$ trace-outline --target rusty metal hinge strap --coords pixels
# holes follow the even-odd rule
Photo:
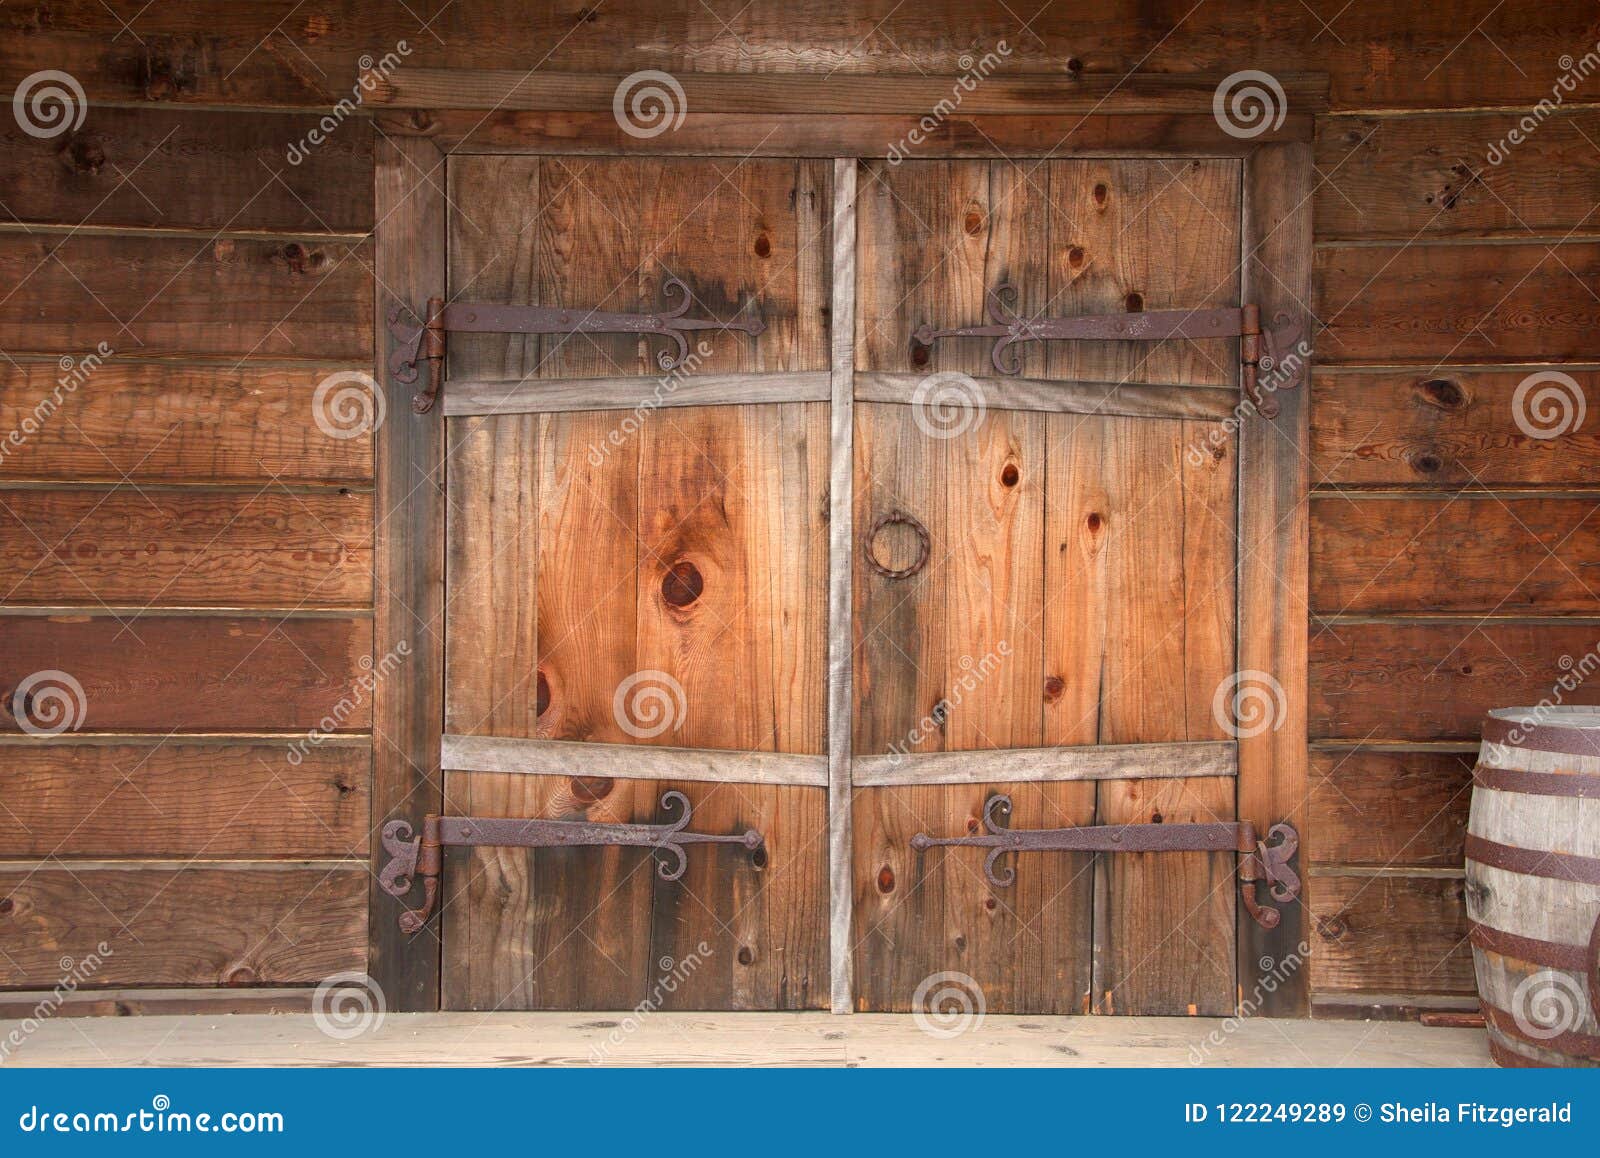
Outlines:
[[[1003,823],[1013,807],[1009,795],[994,795],[985,804],[981,833],[952,837],[937,837],[918,832],[909,843],[917,851],[943,846],[977,847],[990,849],[984,865],[985,877],[995,887],[1010,887],[1017,873],[1013,865],[996,872],[996,861],[1004,854],[1037,851],[1064,851],[1102,853],[1128,853],[1182,851],[1234,852],[1240,855],[1239,874],[1242,900],[1250,916],[1265,928],[1274,928],[1280,920],[1278,910],[1258,903],[1254,887],[1257,881],[1267,881],[1272,898],[1284,904],[1300,896],[1300,880],[1289,864],[1298,847],[1298,833],[1287,823],[1273,824],[1266,841],[1259,841],[1252,822],[1102,825],[1047,829],[1010,829]]]
[[[419,877],[425,890],[421,908],[403,911],[399,921],[402,931],[413,934],[422,928],[436,907],[444,846],[485,846],[535,848],[591,846],[629,846],[649,848],[660,857],[657,874],[665,881],[679,880],[687,869],[687,844],[736,844],[753,851],[764,843],[761,834],[753,829],[737,834],[710,834],[685,831],[692,817],[690,802],[682,792],[673,790],[661,796],[660,807],[668,813],[682,809],[682,817],[668,824],[615,823],[513,818],[484,818],[426,815],[421,836],[414,836],[411,824],[403,819],[388,822],[382,832],[383,845],[390,858],[379,874],[379,886],[392,896],[404,898]]]
[[[680,279],[669,275],[662,283],[663,298],[682,297],[674,307],[643,314],[568,307],[459,302],[445,303],[441,297],[428,299],[426,318],[420,322],[398,303],[389,310],[388,323],[395,345],[388,363],[392,379],[405,385],[417,381],[419,360],[428,362],[429,385],[415,396],[412,407],[420,414],[432,408],[440,385],[446,331],[525,334],[628,334],[664,336],[672,341],[677,349],[659,353],[657,360],[662,370],[675,370],[688,355],[687,333],[698,331],[739,331],[755,336],[765,331],[765,323],[759,318],[728,322],[686,316],[693,299],[688,286]]]
[[[924,325],[912,335],[921,346],[930,346],[941,338],[992,337],[991,362],[999,373],[1017,376],[1021,371],[1020,353],[1013,347],[1022,342],[1061,340],[1103,340],[1160,341],[1169,339],[1241,338],[1241,391],[1265,417],[1274,417],[1279,410],[1270,393],[1298,385],[1309,353],[1304,322],[1286,312],[1277,314],[1263,330],[1258,304],[1206,309],[1178,309],[1061,317],[1024,318],[1015,309],[1017,287],[1004,283],[986,294],[986,308],[992,324],[943,328]],[[1260,373],[1273,373],[1279,378],[1265,395],[1260,390]]]

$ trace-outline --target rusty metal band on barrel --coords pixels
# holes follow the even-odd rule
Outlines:
[[[1523,1029],[1513,1014],[1487,1001],[1482,1001],[1482,1008],[1486,1018],[1500,1033],[1538,1048],[1547,1049],[1574,1057],[1600,1060],[1600,1036],[1569,1030],[1543,1037],[1537,1036]]]
[[[1600,799],[1600,775],[1557,773],[1545,773],[1505,768],[1479,763],[1473,770],[1474,783],[1487,788],[1514,793],[1583,799],[1587,798]]]
[[[1600,758],[1600,729],[1581,729],[1563,725],[1526,723],[1490,717],[1484,721],[1481,734],[1483,741],[1517,748]]]

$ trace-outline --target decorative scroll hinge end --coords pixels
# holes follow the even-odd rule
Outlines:
[[[424,927],[437,905],[440,874],[442,870],[442,850],[439,831],[439,816],[429,814],[424,818],[422,836],[414,838],[411,824],[404,820],[390,821],[382,831],[382,843],[390,858],[379,874],[379,885],[388,894],[402,899],[411,889],[415,878],[420,877],[423,885],[423,903],[419,909],[403,911],[398,923],[403,933],[414,934]]]
[[[1281,919],[1280,911],[1273,906],[1260,904],[1255,886],[1262,881],[1268,884],[1271,897],[1280,903],[1288,903],[1298,899],[1301,891],[1300,879],[1290,863],[1298,848],[1298,832],[1285,822],[1273,825],[1269,831],[1267,841],[1256,841],[1253,825],[1245,821],[1241,826],[1241,856],[1238,869],[1241,899],[1249,915],[1262,927],[1269,930],[1277,927]]]
[[[389,361],[390,376],[396,383],[409,384],[416,382],[420,376],[419,363],[425,362],[427,366],[427,386],[412,397],[412,408],[416,414],[428,413],[435,405],[442,380],[445,350],[444,301],[439,296],[428,299],[425,320],[419,325],[414,320],[414,313],[400,304],[393,305],[388,314],[388,327],[396,343]]]

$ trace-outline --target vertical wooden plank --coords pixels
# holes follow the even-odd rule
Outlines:
[[[449,161],[449,294],[451,299],[509,304],[544,304],[538,244],[544,207],[540,182],[540,161],[537,157],[460,155]],[[462,379],[518,378],[538,372],[539,336],[459,332],[448,335],[447,344],[450,377]]]
[[[1309,754],[1307,746],[1307,670],[1309,522],[1308,390],[1279,392],[1280,414],[1271,421],[1252,415],[1240,430],[1239,556],[1239,670],[1270,672],[1284,690],[1285,708],[1275,726],[1239,739],[1238,813],[1264,833],[1271,824],[1287,820],[1305,833]],[[1311,319],[1312,161],[1310,144],[1262,145],[1247,162],[1244,218],[1245,294],[1260,305],[1264,319],[1283,309]],[[1282,922],[1269,932],[1248,919],[1240,920],[1239,969],[1241,991],[1271,1016],[1305,1016],[1308,1009],[1308,971],[1299,967],[1269,994],[1259,985],[1263,974],[1299,955],[1306,935],[1303,904],[1282,905]]]
[[[854,158],[837,158],[833,172],[831,343],[828,638],[827,648],[829,788],[828,803],[829,867],[830,1008],[837,1015],[852,1010],[853,988],[851,938],[853,844],[851,834],[853,796],[851,766],[854,749],[852,734],[852,659],[853,645],[852,596],[854,449],[854,360],[856,336],[856,220],[857,164]]]
[[[438,412],[417,416],[411,409],[412,387],[388,381],[386,341],[380,341],[375,372],[386,399],[386,419],[376,432],[377,588],[374,652],[383,658],[405,644],[410,653],[390,677],[378,683],[374,693],[373,824],[404,817],[419,831],[423,814],[439,810],[443,796],[436,772],[442,723],[444,518],[443,484],[444,424]],[[391,294],[415,311],[444,289],[446,224],[443,156],[424,138],[379,138],[375,144],[375,277],[380,288],[375,301],[374,332],[384,336]],[[394,1011],[424,1011],[438,1008],[440,955],[436,924],[410,938],[399,931],[396,901],[377,887],[377,874],[384,852],[374,839],[374,865],[370,889],[369,972]]]

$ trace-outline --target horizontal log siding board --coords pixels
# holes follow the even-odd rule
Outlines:
[[[0,347],[10,352],[62,352],[82,357],[106,344],[118,358],[166,355],[279,357],[353,361],[371,356],[373,287],[369,246],[327,241],[273,241],[232,238],[34,234],[0,233],[0,282],[10,294],[0,304]]]
[[[1115,415],[1180,419],[1220,419],[1229,417],[1241,403],[1238,390],[1203,387],[1076,382],[1042,379],[984,377],[975,379],[987,409]],[[927,375],[880,372],[862,372],[855,375],[855,399],[861,402],[913,403]]]
[[[71,958],[82,971],[92,954],[102,958],[79,989],[133,985],[194,985],[315,984],[336,972],[363,969],[366,953],[366,864],[352,861],[348,867],[221,868],[42,868],[0,871],[0,937],[7,949],[0,957],[0,986],[48,988],[62,980],[62,959]]]
[[[663,407],[826,401],[830,395],[828,371],[791,373],[661,376],[552,379],[533,378],[515,381],[451,380],[444,390],[444,413],[449,416],[597,410],[652,410]]]
[[[1528,114],[1527,108],[1465,115],[1445,113],[1402,117],[1329,117],[1318,121],[1316,137],[1317,165],[1327,179],[1317,190],[1315,209],[1319,239],[1384,238],[1406,241],[1419,237],[1546,233],[1561,237],[1576,226],[1592,234],[1600,228],[1588,214],[1600,197],[1600,167],[1595,166],[1593,141],[1600,140],[1600,110],[1559,112],[1546,118],[1519,144],[1508,146],[1505,139]]]
[[[1401,753],[1354,750],[1341,752],[1313,751],[1311,758],[1311,787],[1308,863],[1315,865],[1352,865],[1397,867],[1459,867],[1463,861],[1463,844],[1470,802],[1472,755],[1430,752]]]
[[[1589,288],[1600,283],[1600,243],[1574,241],[1555,246],[1542,242],[1499,244],[1383,244],[1319,248],[1316,253],[1314,307],[1324,326],[1317,348],[1318,362],[1351,364],[1442,363],[1584,360],[1600,353],[1600,300]]]
[[[1107,745],[1102,746],[980,750],[898,754],[855,757],[853,781],[857,787],[932,784],[965,784],[1237,775],[1237,746],[1233,741],[1201,742],[1184,743]]]
[[[1369,990],[1396,993],[1467,993],[1475,990],[1471,951],[1468,943],[1462,879],[1435,877],[1313,876],[1305,885],[1311,916],[1311,987],[1318,992]]]
[[[360,662],[371,657],[373,624],[370,618],[251,618],[231,616],[182,616],[153,613],[137,616],[0,616],[0,731],[20,730],[13,712],[16,689],[27,676],[44,671],[67,672],[84,690],[83,728],[98,731],[209,731],[308,730],[337,711],[342,700],[349,709],[332,730],[360,731],[371,727],[371,697],[357,682],[374,677]]]
[[[308,986],[293,988],[224,988],[218,989],[142,988],[78,991],[59,999],[54,990],[23,990],[0,992],[0,1019],[22,1019],[35,1016],[41,1003],[54,1008],[51,1018],[78,1017],[307,1013],[314,1012],[315,990]]]
[[[368,850],[370,750],[347,744],[308,747],[291,760],[290,742],[191,743],[180,740],[79,743],[67,738],[0,744],[0,763],[5,767],[5,807],[0,810],[0,845],[9,857],[221,857],[260,855],[303,857],[362,855]]]
[[[824,755],[679,749],[637,745],[541,740],[444,734],[441,744],[441,770],[659,780],[683,780],[754,784],[827,785],[827,759]]]
[[[930,127],[926,116],[689,113],[674,131],[644,139],[625,130],[611,112],[501,112],[456,111],[425,114],[421,131],[452,153],[524,153],[598,155],[637,153],[712,156],[883,157],[895,143],[920,133],[924,155],[996,158],[1194,154],[1208,156],[1239,156],[1256,143],[1227,135],[1210,113],[1086,114],[975,117],[956,114]],[[380,113],[376,118],[379,131],[394,136],[417,134],[414,114]],[[1290,114],[1271,137],[1292,140],[1309,139],[1313,123],[1308,115]]]
[[[1469,739],[1477,737],[1484,713],[1491,707],[1533,705],[1557,695],[1570,704],[1600,704],[1600,682],[1592,679],[1571,691],[1560,690],[1558,680],[1578,678],[1568,670],[1594,664],[1593,654],[1600,645],[1600,622],[1523,622],[1463,618],[1434,620],[1312,621],[1310,647],[1310,727],[1313,738],[1339,738],[1364,741]]]
[[[1560,409],[1552,409],[1549,422],[1518,425],[1514,399],[1519,385],[1533,374],[1554,371],[1571,377],[1585,397],[1600,405],[1600,369],[1579,365],[1501,367],[1379,368],[1313,372],[1312,453],[1318,483],[1346,486],[1393,485],[1399,486],[1593,484],[1600,475],[1600,423],[1591,420],[1556,437],[1536,437],[1560,426]]]
[[[1311,506],[1311,607],[1317,612],[1493,612],[1501,615],[1600,611],[1600,496],[1563,498],[1470,493],[1450,496],[1383,497],[1323,493]]]
[[[9,210],[6,221],[111,227],[139,227],[307,233],[367,232],[373,219],[369,188],[372,159],[372,129],[369,119],[355,118],[318,147],[301,149],[299,163],[290,161],[289,150],[319,124],[316,115],[268,116],[154,108],[110,108],[91,103],[80,128],[66,136],[43,138],[26,133],[14,116],[0,124],[0,200]]]
[[[0,362],[0,481],[62,480],[100,482],[143,481],[226,483],[273,479],[280,483],[370,484],[373,478],[372,435],[357,428],[347,437],[334,437],[314,422],[313,397],[319,382],[347,367],[327,365],[298,368],[218,365],[210,366],[107,361],[81,383],[54,361]]]
[[[0,490],[0,605],[96,605],[355,608],[372,606],[373,499],[370,493],[195,492],[123,487],[110,490]]]
[[[531,7],[516,0],[461,0],[423,18],[385,0],[349,0],[330,11],[280,4],[241,7],[235,0],[191,0],[183,5],[107,6],[96,0],[53,0],[42,17],[32,8],[0,8],[0,71],[18,78],[47,65],[79,76],[91,101],[175,101],[253,106],[328,106],[351,96],[361,54],[380,55],[406,41],[399,78],[413,68],[527,69],[529,44],[546,46],[563,72],[624,75],[645,68],[672,72],[881,73],[887,65],[911,75],[960,75],[972,67],[971,56],[1006,43],[1002,73],[1048,73],[1066,93],[1153,68],[1230,74],[1242,59],[1277,76],[1310,69],[1330,74],[1334,106],[1367,110],[1532,103],[1551,94],[1553,62],[1585,48],[1588,11],[1578,0],[1510,0],[1464,19],[1456,8],[1372,3],[1325,11],[1287,0],[1224,9],[1194,20],[1191,0],[1116,0],[1093,9],[1046,7],[1020,29],[1015,7],[999,0],[934,0],[893,10],[822,2],[754,7],[740,14],[736,35],[709,18],[699,0],[616,0],[575,20],[574,9]],[[1062,70],[1069,58],[1081,62],[1082,72]]]
[[[910,73],[855,75],[846,72],[712,75],[687,72],[677,78],[684,108],[709,113],[760,114],[853,114],[863,109],[921,117],[952,95],[950,78]],[[539,70],[444,69],[408,67],[388,78],[373,94],[374,102],[403,108],[562,111],[611,111],[619,89],[626,91],[641,84],[630,76]],[[960,109],[968,115],[1150,112],[1190,112],[1211,102],[1219,78],[1146,71],[1135,74],[1065,79],[1059,75],[994,74],[959,94]],[[1326,104],[1326,76],[1285,74],[1277,78],[1290,105],[1303,111]],[[996,54],[992,63],[1000,64],[1005,54]]]

